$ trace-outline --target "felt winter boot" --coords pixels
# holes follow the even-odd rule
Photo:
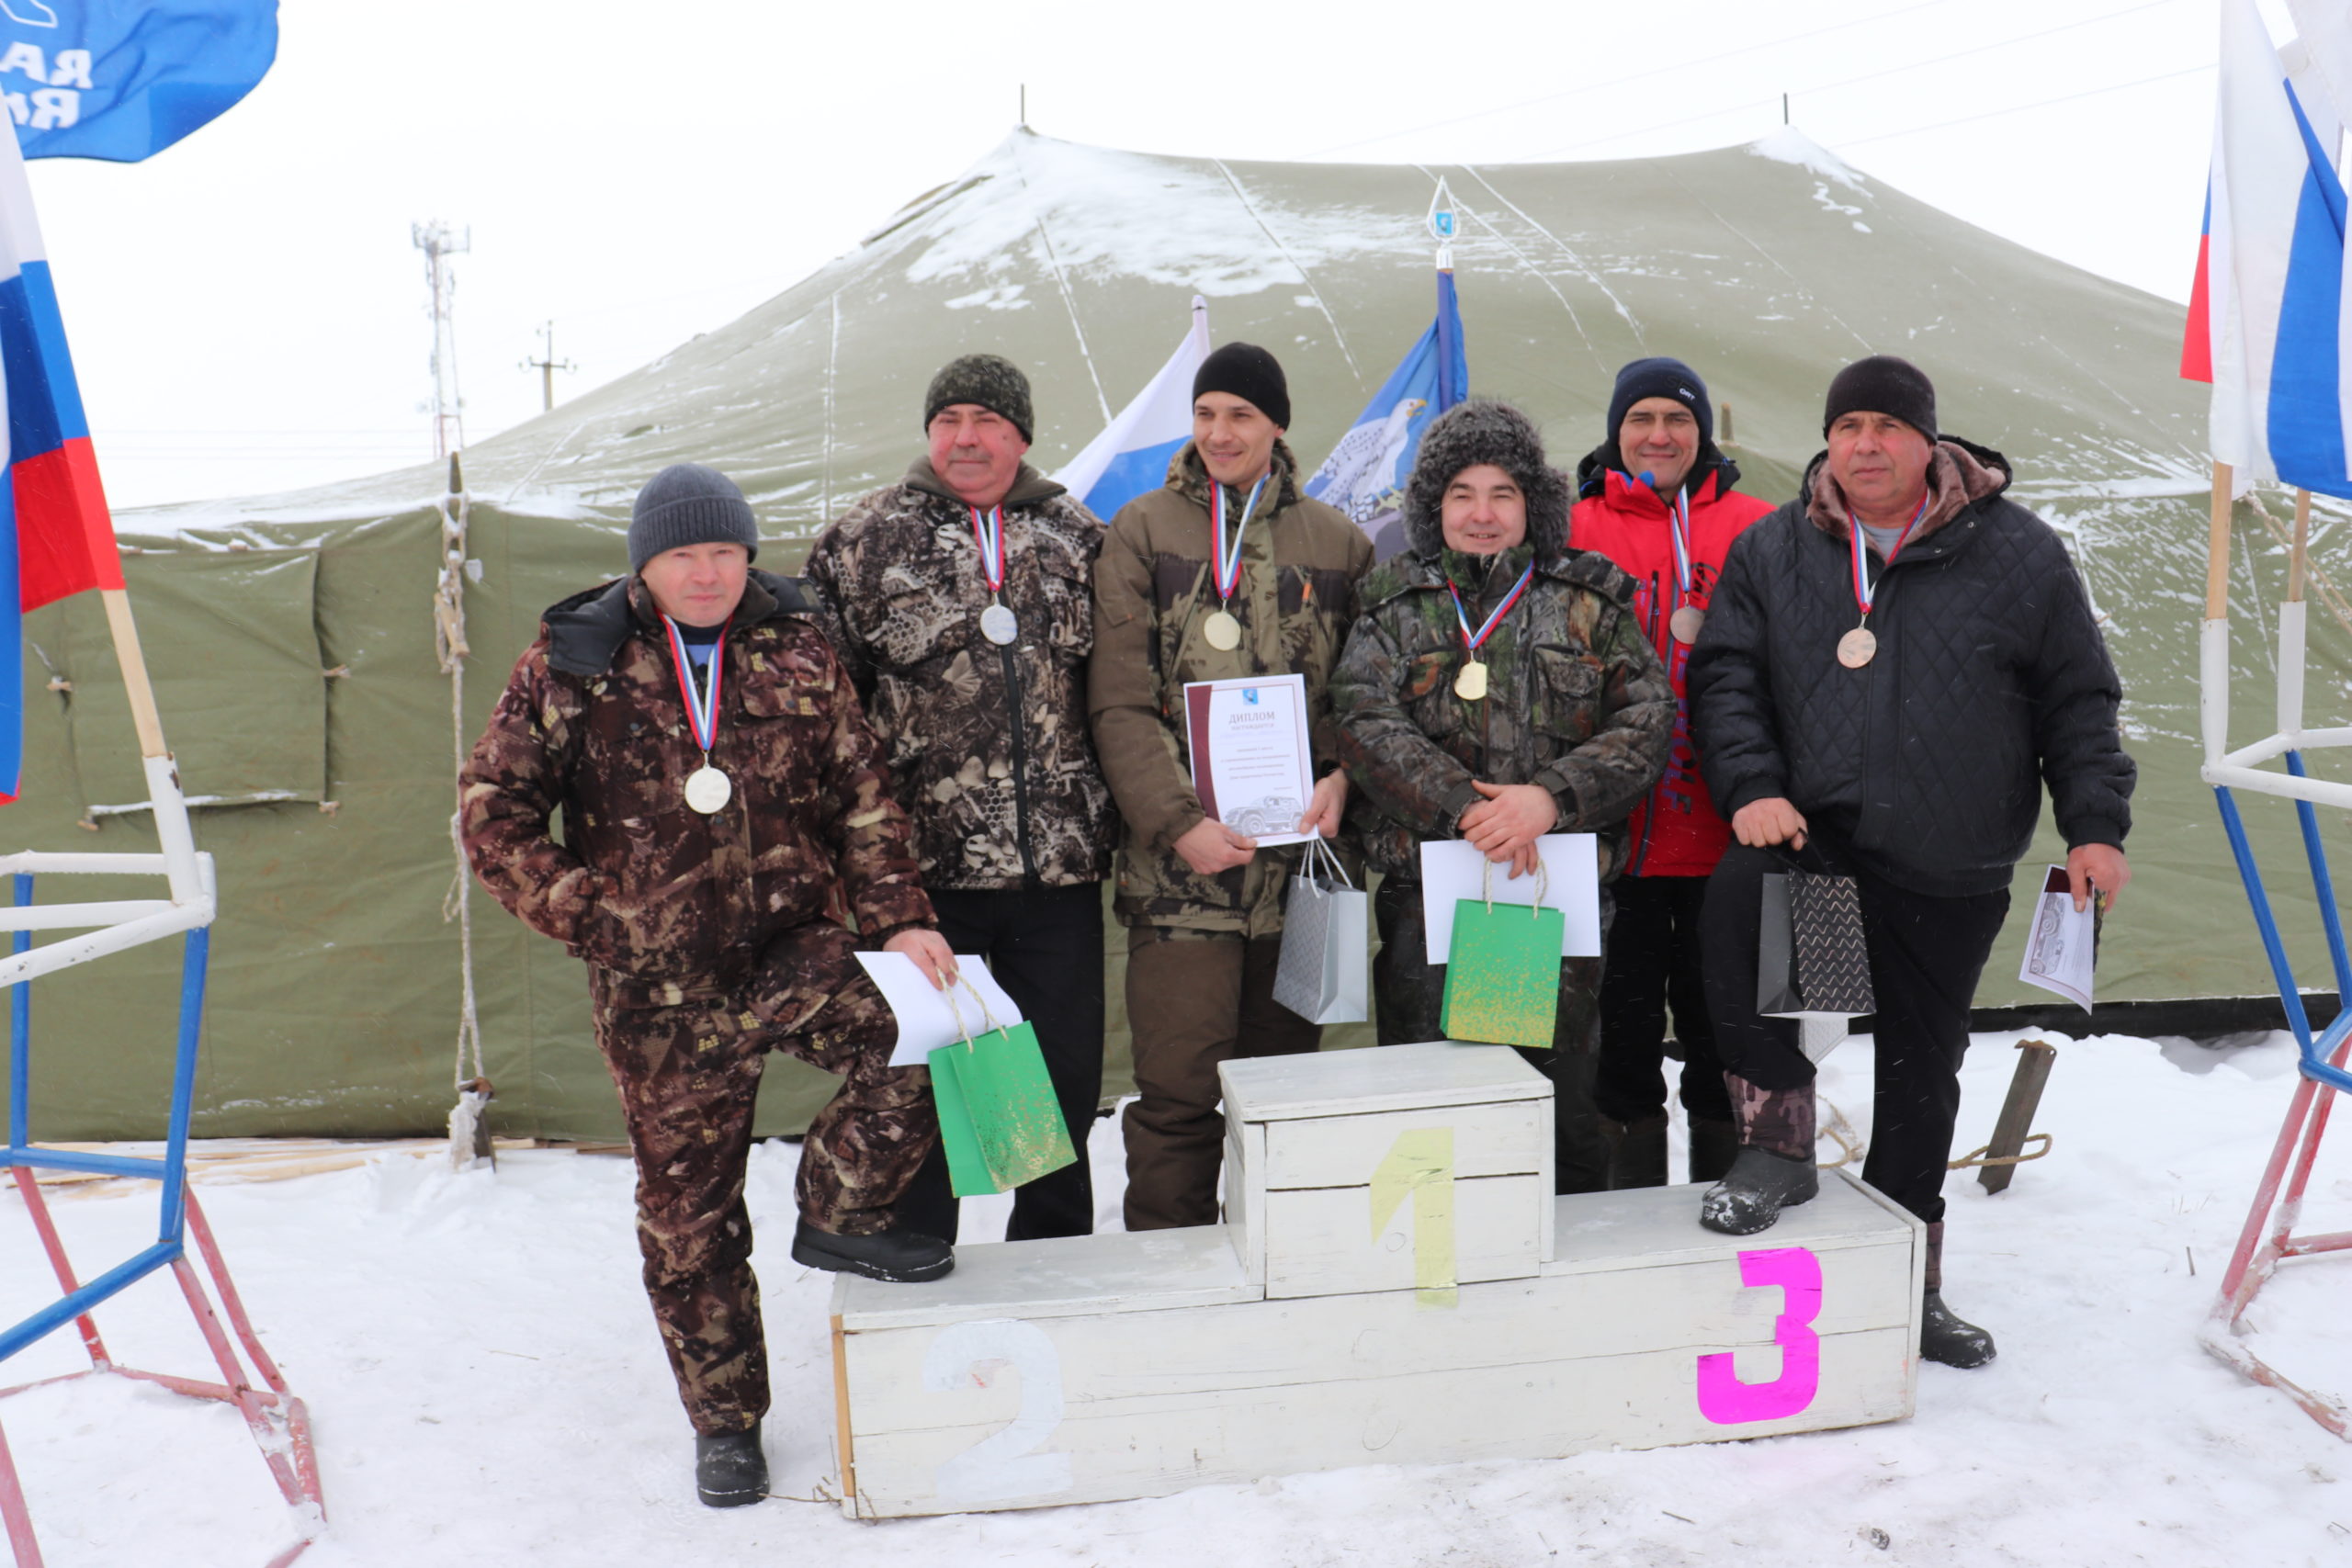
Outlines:
[[[1996,1348],[1990,1332],[1959,1318],[1945,1306],[1940,1297],[1943,1222],[1931,1223],[1928,1227],[1923,1311],[1919,1353],[1922,1359],[1962,1369],[1982,1367],[1996,1358]]]
[[[1713,1182],[1721,1179],[1730,1169],[1739,1144],[1737,1123],[1729,1120],[1691,1116],[1689,1120],[1688,1175],[1691,1183]]]
[[[1808,1201],[1818,1194],[1818,1176],[1814,1158],[1815,1102],[1812,1084],[1781,1090],[1766,1089],[1728,1072],[1725,1077],[1742,1142],[1724,1177],[1702,1196],[1700,1218],[1704,1227],[1727,1235],[1751,1235],[1770,1227],[1783,1208]]]
[[[803,1219],[797,1224],[791,1250],[793,1260],[808,1268],[854,1273],[887,1282],[909,1282],[933,1280],[949,1273],[954,1266],[953,1249],[948,1242],[903,1227],[869,1235],[839,1235],[819,1231]]]
[[[696,1485],[699,1501],[711,1507],[729,1507],[759,1502],[767,1493],[769,1472],[762,1446],[759,1424],[755,1422],[747,1431],[696,1436]]]
[[[1609,1149],[1608,1189],[1613,1190],[1665,1186],[1668,1179],[1668,1117],[1661,1112],[1625,1124],[1602,1117],[1601,1123]]]

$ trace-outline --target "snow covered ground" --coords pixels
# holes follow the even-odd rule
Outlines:
[[[1977,1373],[1925,1367],[1915,1419],[1849,1431],[1557,1461],[1330,1472],[1124,1504],[860,1525],[811,1500],[711,1512],[693,1500],[688,1436],[638,1286],[627,1161],[552,1151],[504,1156],[498,1172],[452,1176],[414,1158],[278,1183],[207,1187],[201,1193],[264,1338],[313,1412],[331,1525],[304,1564],[770,1564],[852,1560],[862,1564],[2323,1564],[2352,1555],[2352,1453],[2279,1394],[2249,1385],[2199,1350],[2195,1339],[2293,1086],[2291,1043],[2278,1035],[2223,1047],[2102,1036],[2061,1046],[2038,1125],[2056,1148],[1991,1199],[1967,1172],[1951,1176],[1947,1298],[1999,1336],[2001,1359]],[[255,1568],[292,1538],[285,1512],[234,1413],[118,1379],[82,1379],[0,1402],[51,1568]],[[825,1471],[831,1370],[823,1321],[831,1280],[787,1259],[795,1146],[767,1145],[752,1165],[777,1403],[767,1427],[777,1492],[811,1499]],[[2352,1393],[2352,1332],[2342,1310],[2352,1257],[2290,1264],[2256,1314],[2262,1353],[2320,1388]],[[209,1367],[174,1287],[151,1278],[100,1314],[111,1350],[125,1364],[205,1376]],[[53,1208],[87,1273],[128,1256],[153,1233],[153,1192],[61,1199]],[[21,1200],[0,1196],[0,1323],[47,1300],[47,1280]],[[1979,1037],[1967,1066],[1961,1149],[1984,1143],[2013,1065],[2012,1034]],[[1867,1134],[1869,1053],[1849,1043],[1825,1065],[1822,1094]],[[2352,1152],[2322,1161],[2304,1229],[2352,1227]],[[81,1351],[69,1329],[6,1365],[8,1384],[75,1370]],[[1118,1143],[1108,1121],[1093,1137],[1106,1224],[1117,1224]],[[967,1235],[1001,1230],[999,1200],[967,1205]]]

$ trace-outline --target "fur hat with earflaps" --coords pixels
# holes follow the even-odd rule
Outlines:
[[[1541,562],[1556,558],[1566,549],[1570,497],[1567,478],[1548,465],[1540,432],[1526,415],[1505,401],[1472,398],[1443,413],[1426,429],[1406,491],[1403,516],[1408,547],[1416,553],[1432,557],[1442,549],[1442,501],[1449,482],[1464,468],[1489,463],[1511,477],[1525,497],[1529,537]]]

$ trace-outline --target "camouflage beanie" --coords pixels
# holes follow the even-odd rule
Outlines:
[[[1540,433],[1525,414],[1505,401],[1473,398],[1444,412],[1425,430],[1407,488],[1403,513],[1408,547],[1417,554],[1432,558],[1444,548],[1441,506],[1447,485],[1464,469],[1486,463],[1500,468],[1519,485],[1525,501],[1528,535],[1539,561],[1554,559],[1565,552],[1568,535],[1569,489],[1566,476],[1548,466]]]
[[[973,404],[999,414],[1015,426],[1024,443],[1035,440],[1030,385],[1024,374],[1008,360],[989,353],[963,355],[948,363],[934,376],[926,392],[922,424],[925,430],[943,409],[960,403]]]
[[[758,539],[753,514],[738,486],[726,476],[707,467],[684,462],[664,468],[645,485],[637,497],[627,537],[632,571],[640,570],[648,560],[667,551],[697,544],[725,543],[743,546],[752,558],[757,558]]]

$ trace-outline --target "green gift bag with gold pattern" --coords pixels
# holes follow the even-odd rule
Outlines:
[[[1552,1047],[1556,1021],[1565,916],[1561,909],[1542,906],[1544,886],[1540,861],[1535,904],[1495,902],[1488,875],[1482,875],[1484,897],[1456,903],[1440,1026],[1448,1039],[1541,1048]]]
[[[980,1006],[987,1032],[928,1053],[952,1191],[958,1198],[987,1195],[1009,1190],[1075,1163],[1077,1157],[1032,1024],[1023,1021],[1009,1027],[997,1024],[978,992],[965,984]]]

